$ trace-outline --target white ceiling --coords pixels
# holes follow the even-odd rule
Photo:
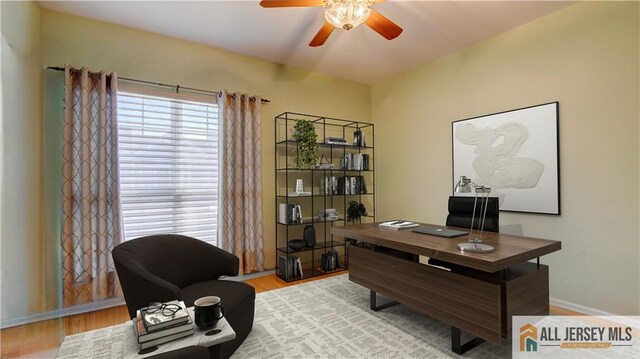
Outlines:
[[[425,63],[556,11],[574,3],[565,1],[388,1],[372,7],[405,29],[398,38],[388,41],[364,25],[347,32],[336,29],[323,47],[312,48],[307,46],[324,21],[323,8],[288,8],[266,9],[259,6],[259,1],[218,1],[211,1],[39,1],[39,5],[44,8],[195,42],[275,62],[325,73],[367,84],[373,84]]]

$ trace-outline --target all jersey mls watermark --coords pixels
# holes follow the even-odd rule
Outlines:
[[[512,346],[513,358],[640,358],[640,316],[513,316],[512,329]]]

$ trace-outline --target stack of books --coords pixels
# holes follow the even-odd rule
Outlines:
[[[299,257],[295,256],[279,256],[279,260],[278,271],[281,277],[288,281],[297,278],[303,279],[303,272],[302,263]]]
[[[340,262],[340,258],[338,252],[334,250],[330,250],[321,255],[321,268],[320,266],[321,271],[326,272],[337,270],[341,268]]]
[[[370,170],[369,154],[347,153],[342,156],[340,160],[340,169],[347,170]]]
[[[335,137],[326,137],[325,140],[325,144],[343,145],[347,145],[347,141],[343,138]]]
[[[326,209],[321,209],[318,213],[318,219],[321,221],[329,221],[338,220],[339,216],[336,209],[334,208],[324,208]]]
[[[367,185],[364,176],[347,176],[343,177],[339,177],[337,181],[336,194],[341,195],[364,194],[368,193],[367,189]]]
[[[392,221],[380,223],[379,226],[381,228],[391,229],[398,230],[402,229],[418,227],[419,225],[418,223],[406,221],[399,220],[397,221]]]
[[[279,203],[279,215],[278,220],[280,223],[287,224],[302,223],[302,217],[301,206],[296,204],[288,203]]]
[[[145,349],[165,343],[194,334],[194,329],[193,322],[183,301],[172,301],[163,304],[168,305],[177,305],[181,307],[174,315],[164,315],[162,309],[153,312],[149,312],[147,307],[141,309],[137,311],[137,316],[133,320],[133,328],[139,344],[140,350]]]

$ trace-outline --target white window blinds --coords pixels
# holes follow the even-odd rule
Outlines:
[[[123,92],[118,92],[118,124],[121,195],[125,241],[146,235],[172,233],[190,236],[217,245],[218,183],[218,118],[217,105]]]

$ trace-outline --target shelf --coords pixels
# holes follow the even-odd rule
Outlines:
[[[371,146],[357,146],[348,144],[342,145],[338,144],[318,143],[317,144],[321,147],[330,148],[334,148],[334,147],[338,148],[353,149],[372,149],[375,147]],[[297,145],[298,141],[292,140],[282,140],[284,141],[280,141],[276,142],[276,145]]]
[[[288,168],[280,168],[275,170],[278,172],[342,172],[340,173],[347,172],[375,172],[372,170],[357,170],[335,169],[308,169]]]
[[[277,221],[276,223],[279,225],[288,226],[294,226],[310,224],[321,223],[327,223],[344,221],[344,218],[340,217],[338,219],[330,220],[321,220],[317,218],[310,218],[304,219],[299,223],[288,223],[288,224]]]
[[[286,258],[285,266],[291,257],[299,257],[302,261],[304,279],[346,270],[348,266],[347,243],[349,239],[331,234],[330,228],[347,225],[346,212],[349,201],[363,202],[370,214],[361,218],[362,223],[375,222],[376,204],[375,152],[374,145],[375,137],[374,124],[344,119],[340,119],[290,112],[285,112],[275,117],[275,148],[276,226],[276,272],[278,277],[289,282],[295,281],[303,278],[285,278],[277,271],[285,269],[279,267],[281,257]],[[317,136],[315,140],[317,144],[316,154],[320,157],[323,165],[335,168],[297,168],[295,154],[300,144],[293,136],[297,121],[307,121],[312,123]],[[351,182],[357,182],[356,189],[361,190],[369,189],[369,193],[339,194],[325,194],[325,190],[330,191],[338,188],[327,186],[327,178],[351,177],[349,184],[340,186],[340,190],[351,189]],[[284,223],[278,222],[281,206],[286,206],[288,211],[293,203],[306,208],[303,213],[311,216],[304,218],[298,223]],[[303,238],[303,227],[313,225],[316,233],[316,243],[314,247],[295,250],[288,247],[289,240]],[[333,249],[340,253],[340,263],[343,268],[325,272],[320,268],[323,253]],[[302,179],[308,186],[309,195],[299,196],[294,194],[292,186],[296,179]],[[335,208],[343,215],[335,219],[327,220],[315,214],[323,208]],[[368,169],[346,169],[341,167],[355,164]],[[332,139],[344,139],[349,143],[328,143]],[[362,131],[362,141],[353,141],[358,135],[357,131]],[[365,143],[371,146],[358,146],[353,143]]]
[[[296,198],[302,198],[316,196],[318,195],[310,195],[312,194],[306,195],[292,195],[286,194],[288,195],[277,195],[277,197],[281,197]]]
[[[307,252],[315,250],[319,250],[329,248],[333,248],[337,246],[344,246],[345,244],[344,242],[331,240],[324,243],[316,243],[316,246],[312,248],[306,247],[302,249],[296,250],[292,249],[287,246],[288,247],[278,247],[277,250],[284,253],[288,253],[291,254],[296,253]]]
[[[330,273],[342,272],[347,270],[346,268],[344,269],[338,269],[327,272],[324,271],[317,267],[312,269],[311,268],[302,270],[302,278],[298,277],[292,278],[288,280],[287,280],[278,273],[278,278],[279,278],[286,282],[296,282],[294,281],[315,277]]]
[[[369,193],[349,194],[334,194],[332,195],[328,194],[326,195],[322,194],[318,194],[303,196],[296,196],[282,195],[278,195],[275,197],[282,198],[287,198],[291,199],[300,198],[307,198],[316,197],[314,198],[323,197],[337,197],[352,196],[367,195],[371,195],[375,194],[372,192],[367,192]]]
[[[290,282],[308,278],[310,278],[320,275],[316,273],[315,269],[303,269],[303,276],[301,277],[296,277],[288,279],[288,280],[279,273],[277,271],[277,277],[287,282]]]
[[[324,271],[319,267],[317,267],[313,269],[317,272],[319,272],[324,275],[325,274],[333,273],[343,271],[347,269],[343,268],[339,268],[334,270],[327,271]]]

